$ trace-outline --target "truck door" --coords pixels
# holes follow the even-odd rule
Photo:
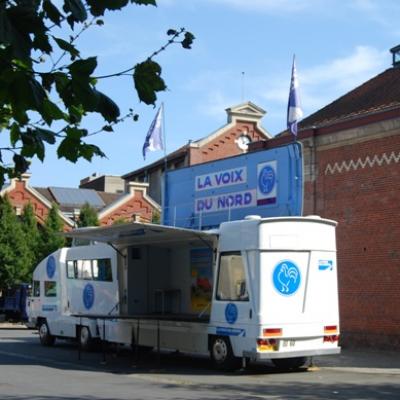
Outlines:
[[[246,331],[252,318],[252,310],[249,293],[249,286],[246,277],[246,264],[243,256],[241,252],[227,252],[220,255],[216,281],[216,288],[213,301],[211,316],[211,323],[216,326],[216,334],[221,336],[242,337],[246,337]]]

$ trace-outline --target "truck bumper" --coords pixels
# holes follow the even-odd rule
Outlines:
[[[280,359],[284,358],[305,357],[309,357],[326,355],[339,354],[342,348],[338,347],[336,348],[325,349],[307,350],[292,351],[278,352],[249,352],[247,351],[243,353],[243,356],[251,359],[252,360],[257,360]]]

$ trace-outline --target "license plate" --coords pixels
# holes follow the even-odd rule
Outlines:
[[[283,347],[295,347],[296,341],[294,340],[283,340]]]

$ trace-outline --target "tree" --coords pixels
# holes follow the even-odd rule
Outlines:
[[[187,49],[191,48],[194,36],[183,28],[178,30],[168,29],[166,43],[146,59],[124,70],[104,76],[96,76],[97,57],[84,58],[77,47],[78,38],[93,25],[103,26],[102,18],[107,11],[121,10],[129,4],[156,6],[156,0],[63,0],[61,9],[59,1],[43,0],[1,0],[0,5],[0,129],[9,133],[9,145],[0,148],[0,188],[6,176],[15,177],[26,171],[32,158],[36,157],[44,162],[46,145],[57,145],[57,156],[76,163],[81,157],[89,161],[94,156],[106,156],[100,148],[86,141],[91,135],[102,132],[112,132],[114,125],[128,118],[138,119],[131,108],[122,118],[119,108],[115,102],[95,87],[99,80],[130,74],[139,100],[149,105],[156,105],[157,93],[166,90],[166,84],[161,76],[162,68],[154,59],[162,50],[177,42]],[[97,113],[106,121],[96,132],[90,132],[83,127],[84,118],[90,113]],[[10,155],[9,160],[3,160],[3,154]],[[59,31],[65,33],[61,38]]]
[[[40,259],[43,259],[53,252],[60,248],[64,246],[65,242],[65,238],[60,234],[63,230],[63,224],[60,216],[59,215],[59,209],[57,204],[53,203],[45,222],[42,233],[42,241],[40,255]]]
[[[98,226],[99,224],[98,216],[97,215],[97,211],[87,203],[85,203],[80,212],[78,221],[77,222],[78,227]]]
[[[161,216],[160,217],[160,212],[158,210],[154,209],[152,214],[151,223],[156,224],[160,224]]]
[[[28,246],[19,221],[15,213],[7,196],[0,198],[0,282],[3,287],[8,287],[26,281],[29,277],[29,253]]]
[[[28,253],[29,258],[28,267],[29,272],[32,273],[37,264],[41,261],[40,256],[41,242],[41,238],[33,208],[31,203],[29,203],[24,207],[21,219],[21,225],[25,240],[28,245]]]

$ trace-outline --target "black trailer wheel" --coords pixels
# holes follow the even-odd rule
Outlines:
[[[280,369],[297,369],[303,366],[307,363],[308,359],[308,357],[294,357],[296,358],[291,358],[273,359],[271,360],[276,367]]]
[[[79,333],[78,338],[81,349],[88,351],[92,349],[93,343],[89,328],[85,326],[81,326],[79,329]]]
[[[40,343],[44,346],[50,346],[54,345],[55,341],[55,337],[51,334],[46,321],[41,321],[39,325],[39,335]]]
[[[218,336],[213,338],[211,342],[210,353],[211,358],[216,368],[221,370],[230,371],[241,368],[241,359],[234,356],[229,338],[230,337]]]

